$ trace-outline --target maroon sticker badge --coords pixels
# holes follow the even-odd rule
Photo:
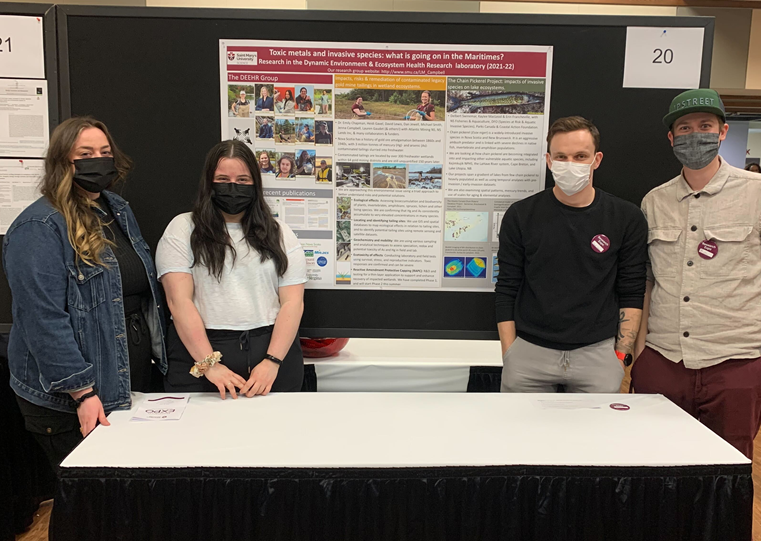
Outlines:
[[[718,253],[718,247],[716,243],[712,241],[708,240],[709,241],[703,241],[699,244],[698,249],[698,254],[701,258],[709,260],[713,259]]]
[[[625,404],[619,403],[612,403],[611,405],[610,403],[610,408],[619,411],[626,411],[630,409],[630,406]]]
[[[603,253],[607,252],[610,247],[610,240],[606,235],[602,234],[598,234],[593,238],[591,242],[591,246],[594,251],[598,253]]]

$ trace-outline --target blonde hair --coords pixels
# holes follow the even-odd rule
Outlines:
[[[101,221],[93,210],[96,204],[74,185],[71,155],[78,138],[85,129],[92,128],[100,129],[105,135],[109,143],[119,175],[116,181],[125,179],[132,162],[116,146],[105,124],[90,117],[74,117],[61,123],[53,132],[45,159],[45,173],[41,182],[40,191],[61,214],[66,224],[68,239],[75,252],[77,260],[91,266],[104,264],[101,257],[107,245],[114,245],[104,236]]]

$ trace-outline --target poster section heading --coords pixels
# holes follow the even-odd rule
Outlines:
[[[462,50],[386,49],[388,45],[375,44],[373,48],[317,47],[227,46],[227,70],[231,72],[255,72],[260,74],[273,72],[308,73],[392,74],[403,75],[437,75],[454,76],[458,75],[493,76],[545,77],[547,73],[547,53],[535,51],[509,51],[475,46]],[[279,79],[271,82],[284,82]]]
[[[220,40],[221,138],[242,141],[255,153],[264,188],[264,196],[274,216],[289,226],[299,238],[307,259],[307,287],[325,289],[492,291],[498,274],[498,234],[502,217],[512,203],[543,189],[552,68],[552,47],[517,46],[295,42]]]

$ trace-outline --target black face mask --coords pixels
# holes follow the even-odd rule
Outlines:
[[[238,214],[246,210],[251,204],[254,199],[255,193],[255,185],[250,185],[231,183],[213,183],[212,188],[213,192],[212,197],[212,202],[222,211],[228,214],[233,215]]]
[[[73,179],[76,184],[88,192],[99,193],[108,188],[119,175],[119,173],[115,166],[114,157],[102,157],[100,158],[91,158],[74,160],[75,171]]]

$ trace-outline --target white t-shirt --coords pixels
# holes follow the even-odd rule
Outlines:
[[[248,330],[274,324],[280,309],[278,288],[306,283],[306,261],[302,246],[292,230],[283,222],[278,220],[288,261],[287,272],[279,278],[272,258],[262,264],[259,252],[253,249],[244,238],[241,225],[236,223],[226,224],[237,254],[233,265],[231,254],[228,249],[221,280],[209,274],[208,267],[195,264],[190,242],[191,234],[194,228],[191,213],[183,213],[174,218],[167,227],[157,247],[156,262],[159,279],[167,273],[178,272],[192,274],[194,283],[193,301],[207,329]]]

